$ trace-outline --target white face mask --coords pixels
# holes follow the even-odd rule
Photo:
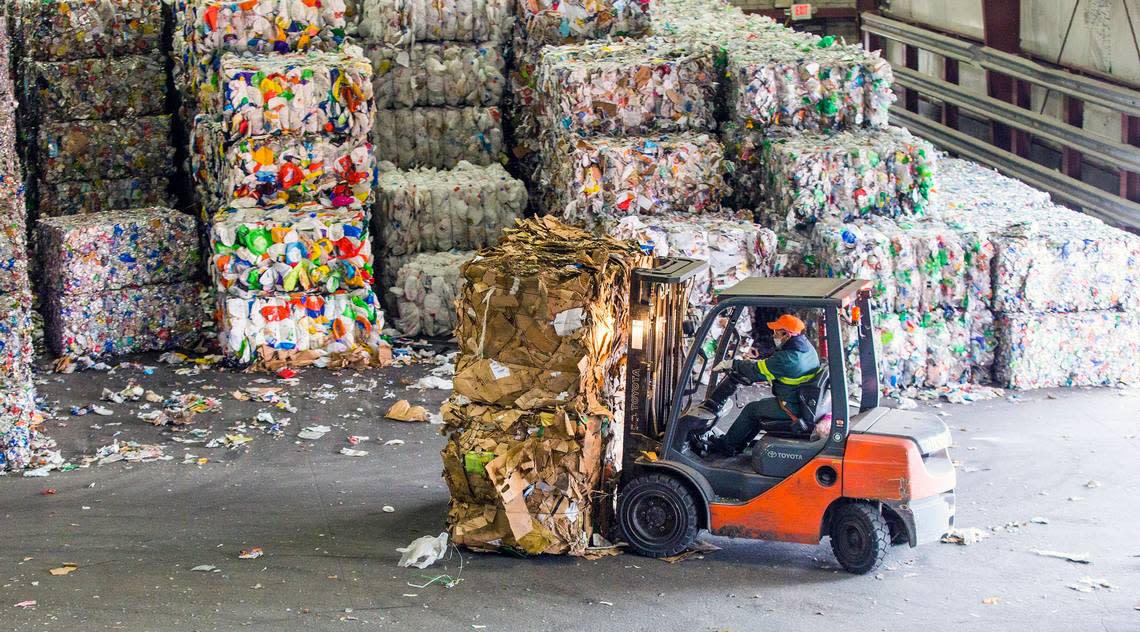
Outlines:
[[[790,339],[791,336],[785,332],[781,331],[778,331],[774,333],[773,337],[776,347],[779,348]]]

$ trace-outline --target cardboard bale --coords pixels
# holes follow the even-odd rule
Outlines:
[[[29,110],[41,120],[55,121],[133,118],[163,114],[165,108],[166,94],[166,70],[164,61],[158,56],[131,56],[111,59],[90,59],[56,62],[30,62],[24,71]]]
[[[1140,383],[1140,365],[1136,361],[1140,348],[1140,313],[1133,311],[1100,310],[1069,313],[1013,313],[1000,315],[997,320],[999,342],[994,372],[997,385],[1008,388],[1025,389],[1064,386],[1092,386]]]
[[[55,217],[61,216],[104,212],[121,209],[163,206],[170,206],[174,201],[168,190],[169,182],[167,175],[163,175],[109,179],[79,180],[37,183],[37,208],[40,216]]]
[[[144,352],[194,347],[199,339],[206,314],[200,299],[201,285],[196,282],[175,283],[101,290],[77,294],[52,293],[47,296],[46,317],[47,324],[45,337],[52,352],[59,356],[116,356]]]
[[[368,43],[408,46],[418,41],[453,41],[498,43],[504,41],[514,18],[514,0],[361,0],[359,34]]]
[[[372,247],[366,213],[359,207],[329,208],[316,203],[264,208],[224,207],[213,216],[210,233],[211,261],[210,269],[218,295],[246,297],[257,295],[270,296],[281,294],[328,293],[362,290],[371,287],[373,280]]]
[[[390,288],[391,294],[395,297],[398,317],[394,326],[405,336],[451,337],[456,325],[456,310],[455,303],[460,287],[460,266],[476,254],[472,251],[424,253],[411,256],[407,263],[397,269],[395,286]]]
[[[615,135],[712,130],[716,124],[714,106],[716,83],[712,51],[706,46],[694,46],[654,37],[644,39],[555,46],[542,48],[536,81],[540,111],[539,126],[545,132],[576,132]]]
[[[611,36],[632,36],[644,34],[650,27],[650,0],[517,0],[518,25],[529,41],[544,44],[560,44],[607,38]]]
[[[726,169],[721,144],[707,134],[683,133],[650,137],[605,137],[576,138],[563,136],[548,138],[540,174],[545,196],[545,210],[576,224],[593,226],[607,218],[639,214],[658,214],[674,212],[702,213],[718,211],[723,197],[730,192],[725,176]]]
[[[449,42],[417,43],[410,47],[391,45],[368,46],[366,53],[373,65],[374,75],[374,91],[377,108],[410,108],[418,106],[497,106],[502,102],[504,86],[505,59],[499,47],[492,45]]]
[[[347,45],[336,52],[316,52],[273,55],[246,55],[226,54],[221,58],[222,124],[226,139],[231,142],[259,136],[318,134],[343,135],[362,140],[367,139],[373,124],[373,99],[372,68],[360,47]]]
[[[375,143],[378,149],[377,159],[389,161],[403,169],[422,167],[449,169],[464,161],[477,165],[488,165],[500,162],[503,155],[503,135],[501,113],[498,107],[465,107],[461,108],[433,107],[418,107],[409,109],[380,109],[376,110]]]
[[[892,127],[880,130],[860,130],[828,135],[810,133],[776,136],[766,140],[762,148],[761,162],[765,171],[764,190],[775,212],[786,215],[788,225],[833,217],[846,220],[871,214],[890,216],[921,215],[930,207],[938,159],[932,145],[901,128]]]
[[[171,138],[171,117],[167,115],[105,121],[97,120],[44,123],[39,129],[38,166],[37,175],[48,183],[66,180],[96,180],[119,179],[166,175],[172,170],[174,151]]]
[[[453,249],[472,250],[496,245],[503,229],[511,227],[524,212],[528,193],[523,183],[511,177],[501,165],[478,166],[461,161],[454,169],[438,170],[428,168],[407,170],[388,169],[381,173],[373,222],[385,256],[447,251]]]
[[[43,262],[43,285],[50,293],[67,294],[91,293],[111,289],[186,281],[194,276],[200,261],[197,222],[193,217],[169,208],[146,208],[43,219],[39,221],[40,256]]]
[[[16,0],[18,21],[26,56],[33,59],[46,60],[71,60],[97,57],[101,58],[153,54],[160,50],[164,25],[163,3],[149,0]]]
[[[227,358],[243,364],[258,362],[272,368],[271,361],[293,366],[310,365],[325,366],[350,359],[354,366],[380,366],[383,342],[379,336],[385,322],[376,297],[372,290],[359,290],[349,293],[329,294],[280,294],[247,298],[219,295],[215,320],[219,328],[222,351]]]

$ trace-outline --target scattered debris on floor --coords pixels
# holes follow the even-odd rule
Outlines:
[[[73,563],[65,563],[58,567],[50,569],[50,574],[54,576],[65,576],[77,570],[78,570],[78,565]]]
[[[663,561],[672,564],[683,561],[690,558],[704,559],[704,555],[722,549],[706,541],[698,540],[687,550],[676,555],[659,558]]]
[[[161,445],[141,444],[134,441],[120,442],[116,440],[111,444],[100,448],[95,455],[82,457],[80,467],[87,467],[93,464],[100,466],[122,461],[129,462],[149,462],[161,460],[172,460],[173,457],[165,454],[165,447]]]
[[[363,450],[358,450],[345,447],[342,447],[339,452],[342,455],[353,457],[362,457],[367,456],[370,452]]]
[[[976,544],[985,539],[990,537],[990,533],[974,527],[960,529],[953,529],[941,537],[941,542],[966,546]]]
[[[399,400],[389,408],[384,417],[388,419],[405,422],[425,422],[429,420],[429,414],[425,407],[417,405],[413,406],[406,400]]]
[[[397,548],[396,551],[403,554],[397,565],[405,568],[414,567],[420,569],[427,568],[442,558],[446,553],[448,545],[448,534],[444,532],[437,536],[423,536],[410,543],[407,547]]]
[[[1040,556],[1060,559],[1079,564],[1092,564],[1088,553],[1070,553],[1047,550],[1043,550],[1034,548],[1030,552]]]
[[[215,572],[219,571],[218,567],[211,565],[199,565],[189,569],[193,572]]]
[[[1079,592],[1090,593],[1101,589],[1112,590],[1116,587],[1103,578],[1093,578],[1086,576],[1080,579],[1076,582],[1072,584],[1068,584],[1068,588]]]
[[[317,426],[311,426],[303,428],[298,434],[298,438],[305,440],[309,440],[313,441],[321,439],[326,434],[332,430],[331,426],[319,425]]]
[[[241,550],[238,556],[241,559],[254,559],[262,557],[264,553],[262,547],[253,547]]]

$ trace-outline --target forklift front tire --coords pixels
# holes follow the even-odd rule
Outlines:
[[[695,541],[699,522],[696,500],[686,485],[673,476],[659,473],[646,473],[635,478],[625,485],[619,497],[619,520],[622,532],[632,551],[641,555],[657,558],[675,555],[687,550]]]
[[[883,561],[891,542],[890,530],[885,518],[875,505],[865,502],[848,502],[837,507],[832,516],[830,533],[831,545],[836,559],[845,570],[854,574],[866,574],[877,568]]]

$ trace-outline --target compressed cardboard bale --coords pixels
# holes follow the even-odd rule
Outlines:
[[[831,135],[809,133],[771,137],[763,144],[761,158],[766,174],[763,180],[764,190],[775,211],[786,215],[788,225],[831,217],[847,219],[874,214],[887,216],[922,215],[930,205],[938,159],[932,145],[901,128],[892,127],[887,129],[850,131]]]
[[[376,233],[381,241],[385,256],[446,251],[454,249],[471,250],[496,245],[503,229],[511,227],[524,212],[527,201],[527,191],[522,182],[511,177],[501,165],[478,166],[461,161],[454,169],[438,170],[429,168],[406,170],[387,169],[381,173],[375,214],[373,218]]]
[[[210,269],[218,295],[248,296],[287,293],[330,293],[360,290],[370,287],[373,281],[373,255],[366,212],[358,207],[327,208],[316,202],[265,208],[224,207],[213,216],[210,234],[211,260]]]
[[[544,44],[560,44],[607,38],[611,36],[630,36],[644,34],[650,27],[650,2],[646,0],[518,0],[517,6],[519,30],[530,40]]]
[[[171,117],[167,115],[105,121],[96,120],[44,123],[39,130],[38,172],[43,181],[118,179],[165,175],[172,169],[174,150],[171,140]]]
[[[316,52],[275,55],[246,55],[226,54],[221,58],[222,124],[226,139],[231,142],[245,138],[273,135],[338,134],[365,140],[372,129],[373,103],[372,68],[360,47],[347,45],[336,52]]]
[[[400,168],[407,169],[422,167],[449,169],[464,161],[477,165],[487,165],[499,162],[503,155],[503,133],[500,109],[496,107],[466,107],[462,108],[432,107],[419,107],[410,109],[380,109],[376,110],[375,144],[379,152],[377,158],[390,161]]]
[[[63,294],[91,293],[106,290],[185,281],[193,277],[200,261],[197,222],[194,217],[169,208],[146,208],[41,219],[38,226],[43,273],[43,285],[49,292]]]
[[[436,43],[416,43],[411,46],[381,45],[367,47],[366,53],[373,65],[376,108],[409,108],[419,106],[498,106],[503,99],[505,60],[499,46],[471,43],[440,42]]]
[[[195,54],[204,58],[224,52],[243,53],[286,53],[310,50],[333,50],[344,42],[347,28],[346,4],[344,0],[256,0],[241,2],[222,0],[191,0],[187,2],[179,20],[183,34]]]
[[[998,317],[999,342],[994,370],[997,385],[1008,388],[1026,389],[1065,386],[1090,386],[1140,383],[1140,365],[1136,361],[1140,348],[1140,313],[1129,311],[1099,310],[1070,313],[1024,313],[1004,314]]]
[[[396,300],[398,316],[394,326],[405,336],[451,337],[457,323],[455,302],[461,285],[460,266],[476,254],[472,251],[425,253],[411,256],[407,263],[398,268],[395,286],[389,289]]]
[[[774,232],[750,221],[728,217],[706,216],[689,217],[674,215],[661,216],[631,216],[607,223],[606,233],[618,239],[635,240],[647,251],[658,257],[688,257],[710,262],[704,277],[690,295],[690,302],[695,306],[706,307],[712,305],[717,293],[747,278],[772,276],[777,256],[777,237]]]
[[[115,57],[156,53],[161,46],[164,23],[162,3],[146,0],[17,0],[18,21],[24,46],[24,54],[29,58],[43,60],[66,60]]]
[[[725,168],[722,146],[708,134],[683,133],[646,138],[606,137],[575,138],[560,136],[549,139],[544,155],[541,180],[546,193],[545,210],[571,222],[592,226],[607,218],[638,214],[658,214],[674,212],[701,213],[719,211],[721,199],[731,191],[725,179]]]
[[[34,358],[32,310],[33,298],[29,289],[19,290],[0,294],[0,367],[0,383],[14,385],[25,382],[30,383],[32,379],[32,362]]]
[[[504,41],[514,18],[513,0],[361,0],[359,34],[366,42],[373,43],[406,46],[419,41],[454,41],[498,43]]]
[[[54,121],[132,118],[162,114],[165,108],[166,94],[166,68],[163,59],[157,56],[132,56],[112,59],[90,59],[56,62],[31,62],[26,66],[24,79],[30,110],[41,120]]]
[[[54,217],[90,213],[96,213],[122,209],[164,206],[172,205],[173,199],[168,190],[169,184],[167,175],[133,177],[118,179],[77,180],[56,182],[37,182],[37,206],[40,217]]]
[[[47,297],[47,324],[45,337],[52,352],[59,356],[114,356],[179,348],[192,348],[199,338],[206,315],[200,300],[201,285],[196,282],[175,283],[101,290],[79,294],[50,293]]]
[[[380,364],[382,341],[379,335],[385,323],[376,296],[370,289],[329,295],[313,294],[282,294],[247,298],[219,295],[215,320],[218,324],[220,342],[224,355],[231,360],[245,364],[259,362],[264,365],[276,361],[295,366],[309,365],[326,366],[351,357],[354,364],[366,366]]]
[[[539,125],[545,131],[565,131],[616,135],[660,132],[709,131],[715,127],[714,101],[716,85],[712,51],[706,46],[694,46],[654,37],[646,39],[591,43],[542,48],[536,82],[540,112]]]

